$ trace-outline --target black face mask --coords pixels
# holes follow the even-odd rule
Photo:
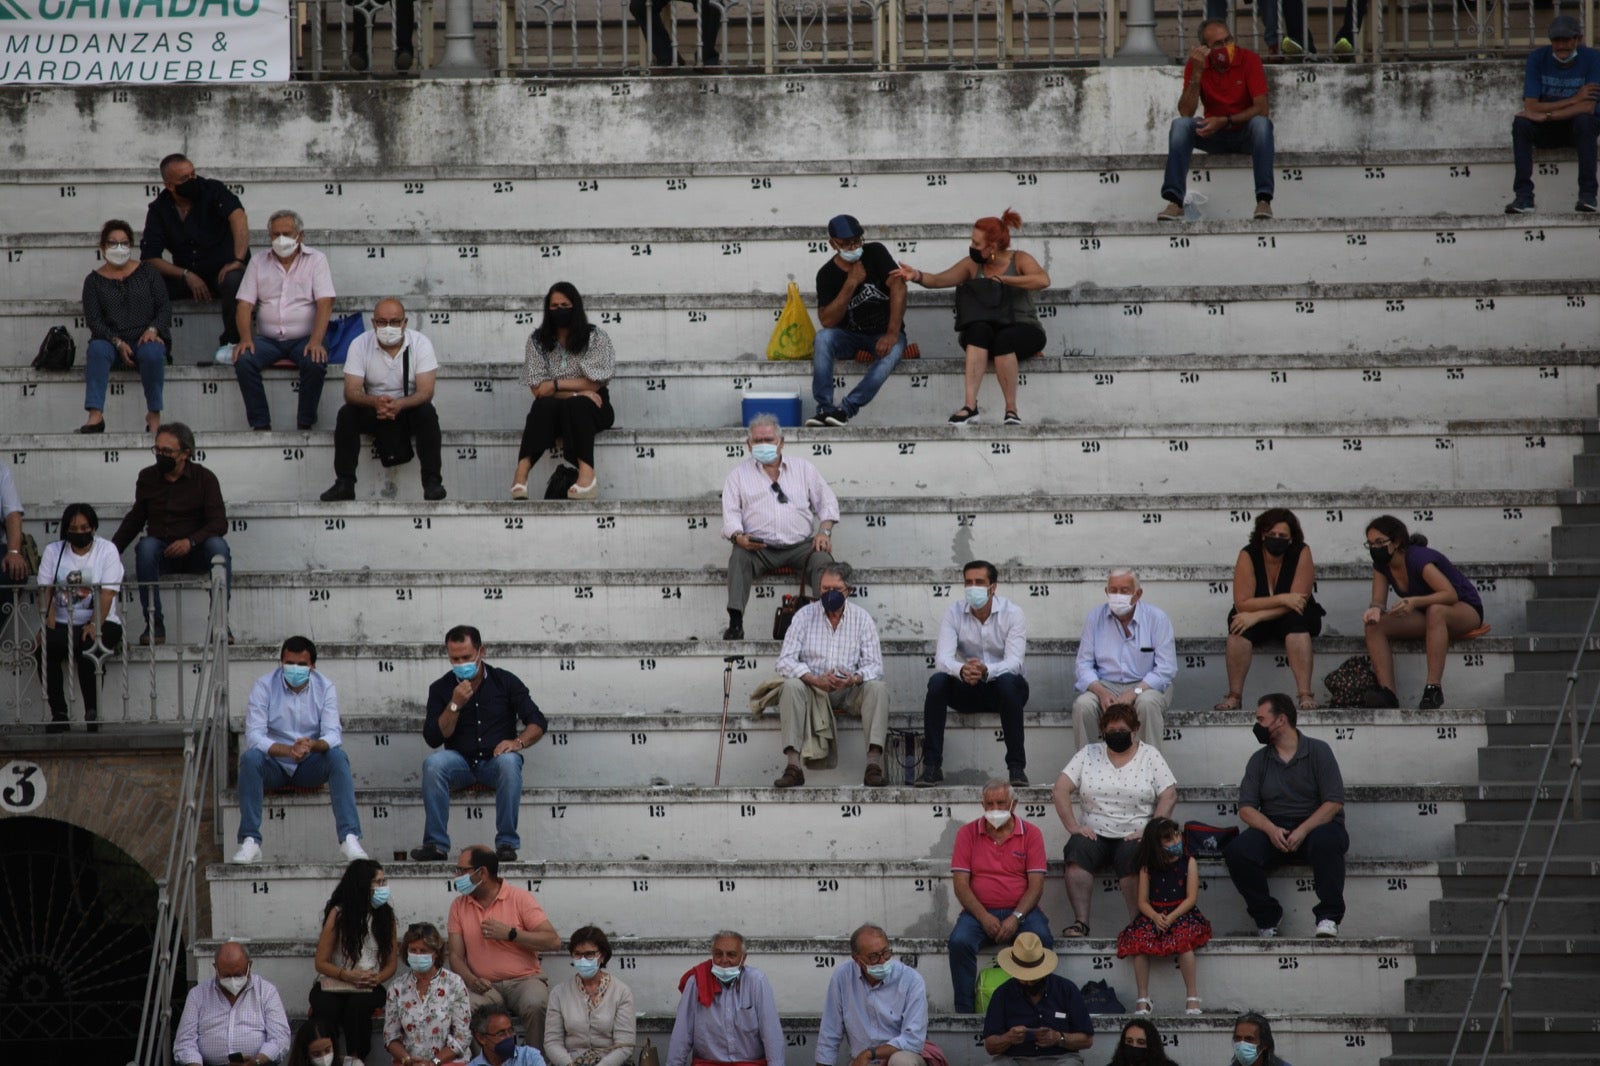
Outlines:
[[[548,313],[548,318],[552,326],[559,328],[565,328],[571,326],[573,319],[574,309],[570,307],[561,307],[559,308],[549,308]]]
[[[1291,538],[1275,537],[1268,537],[1263,539],[1262,543],[1266,552],[1276,558],[1285,555],[1292,542]]]
[[[1145,1047],[1136,1047],[1129,1045],[1123,1045],[1123,1060],[1133,1066],[1142,1066],[1149,1062],[1149,1049]]]
[[[172,456],[158,455],[155,460],[155,464],[159,472],[164,475],[172,473],[176,470],[178,461],[176,457]]]
[[[1258,743],[1265,745],[1271,743],[1271,738],[1269,730],[1258,722],[1252,726],[1252,731]]]
[[[195,176],[191,177],[179,185],[175,189],[176,194],[186,200],[192,202],[197,200],[202,196],[204,187],[199,178]]]
[[[969,247],[969,256],[972,261],[980,265],[984,264],[986,260],[982,252],[976,247]]]
[[[1104,734],[1104,742],[1110,751],[1120,753],[1125,752],[1131,748],[1133,741],[1131,731],[1117,730]]]
[[[80,532],[68,532],[63,535],[63,539],[72,547],[80,549],[87,548],[93,543],[95,536],[94,530]]]
[[[1387,548],[1370,547],[1368,550],[1373,563],[1378,566],[1387,566],[1392,558],[1392,551]]]

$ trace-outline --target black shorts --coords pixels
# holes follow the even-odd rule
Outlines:
[[[1109,868],[1114,869],[1118,878],[1131,876],[1137,873],[1139,866],[1138,857],[1140,842],[1112,838],[1102,835],[1095,841],[1081,835],[1072,834],[1063,850],[1065,862],[1076,864],[1096,875]]]
[[[1256,647],[1282,644],[1286,635],[1304,633],[1314,638],[1320,634],[1324,609],[1311,599],[1302,613],[1290,611],[1279,617],[1262,622],[1249,628],[1241,635]],[[1231,624],[1237,612],[1237,608],[1231,608],[1228,615],[1228,622],[1231,630]]]

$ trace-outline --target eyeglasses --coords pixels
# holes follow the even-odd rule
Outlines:
[[[1377,548],[1384,548],[1391,547],[1393,542],[1385,537],[1380,539],[1364,541],[1363,547],[1368,549]]]
[[[505,1027],[487,1032],[486,1035],[498,1042],[506,1037],[514,1035],[515,1031],[512,1026],[508,1025]]]
[[[860,957],[866,962],[874,965],[883,963],[889,961],[893,956],[893,951],[891,947],[886,947],[879,952],[868,954],[864,954]]]
[[[406,321],[404,316],[389,319],[376,317],[372,319],[374,327],[403,326]]]
[[[572,953],[574,958],[589,959],[600,959],[601,953],[597,950],[592,949],[587,951],[576,951]]]
[[[776,497],[778,504],[788,504],[790,501],[777,482],[772,482],[769,487]]]
[[[159,457],[165,457],[174,458],[182,454],[181,449],[166,449],[155,445],[151,450],[153,454]]]

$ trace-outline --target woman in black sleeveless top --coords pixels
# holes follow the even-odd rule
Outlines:
[[[1315,572],[1313,559],[1296,515],[1286,508],[1271,508],[1257,516],[1249,541],[1237,556],[1233,584],[1234,604],[1228,615],[1227,661],[1228,693],[1214,708],[1222,711],[1241,708],[1244,682],[1250,668],[1255,647],[1283,644],[1297,686],[1300,710],[1316,708],[1317,702],[1312,680],[1313,664],[1312,638],[1319,634],[1324,610],[1314,599]]]

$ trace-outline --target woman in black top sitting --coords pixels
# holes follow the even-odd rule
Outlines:
[[[155,269],[133,258],[132,229],[127,222],[113,219],[104,224],[98,245],[104,263],[85,278],[82,294],[84,316],[91,335],[86,351],[86,409],[89,421],[76,432],[93,434],[105,432],[103,413],[112,366],[137,367],[146,397],[146,431],[153,433],[161,421],[165,369],[171,345],[171,307],[166,285]]]
[[[1314,600],[1315,566],[1297,517],[1287,508],[1271,508],[1258,515],[1247,545],[1238,553],[1232,587],[1235,605],[1229,611],[1226,656],[1229,689],[1225,697],[1214,706],[1218,710],[1240,709],[1244,682],[1250,668],[1254,649],[1265,644],[1283,644],[1297,686],[1300,710],[1318,707],[1312,679],[1314,659],[1311,640],[1320,633],[1323,608]]]

